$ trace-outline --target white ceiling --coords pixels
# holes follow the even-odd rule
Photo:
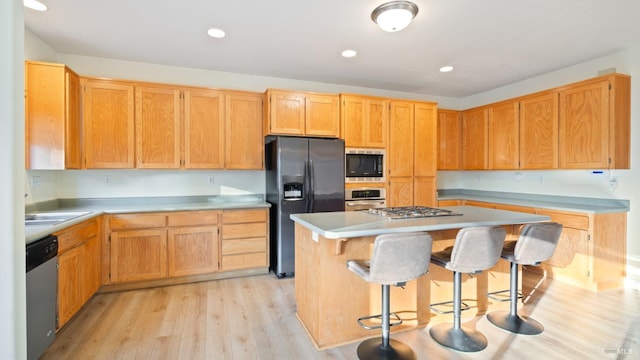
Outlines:
[[[60,53],[109,58],[193,68],[340,84],[443,96],[463,97],[626,49],[638,43],[640,4],[639,0],[414,0],[420,11],[409,28],[395,33],[382,32],[370,18],[371,11],[386,0],[191,0],[169,1],[147,0],[41,0],[50,7],[46,13],[25,9],[25,26]],[[219,26],[228,34],[223,40],[207,37],[206,29]],[[347,48],[357,50],[358,56],[350,59],[342,58],[340,52]],[[437,70],[444,65],[454,65],[455,71],[444,74]]]

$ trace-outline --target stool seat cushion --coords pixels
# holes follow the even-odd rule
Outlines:
[[[522,230],[517,241],[511,242],[507,242],[503,248],[501,256],[511,262],[523,265],[538,265],[543,261],[547,260],[553,256],[560,236],[563,229],[563,225],[556,223],[534,223],[525,225]]]
[[[347,268],[368,282],[384,285],[394,285],[415,279],[427,272],[431,255],[432,240],[429,234],[422,232],[414,232],[410,233],[384,234],[375,238],[371,260],[347,260]]]
[[[502,227],[496,226],[484,226],[480,227],[470,227],[459,230],[453,247],[432,254],[430,262],[443,267],[451,271],[465,273],[477,273],[494,266],[499,260],[506,235],[506,231]]]

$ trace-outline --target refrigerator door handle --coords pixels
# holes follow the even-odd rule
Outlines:
[[[311,195],[310,172],[310,167],[309,160],[305,160],[304,163],[304,195],[306,199],[305,206],[305,212],[308,213],[312,211],[310,211],[311,199]]]
[[[308,166],[309,168],[309,182],[310,186],[309,193],[309,211],[307,212],[314,212],[314,206],[315,190],[314,171],[313,160],[309,160]]]

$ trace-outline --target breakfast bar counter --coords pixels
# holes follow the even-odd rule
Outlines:
[[[369,259],[376,236],[382,234],[421,231],[427,231],[433,239],[433,251],[439,251],[453,245],[458,230],[464,227],[501,225],[507,230],[507,239],[517,239],[519,225],[550,220],[549,216],[467,206],[442,207],[458,215],[399,219],[393,219],[361,211],[300,214],[294,214],[290,217],[295,223],[295,294],[298,318],[318,349],[325,349],[360,340],[367,337],[380,336],[377,332],[364,330],[355,322],[358,317],[380,313],[380,285],[366,283],[347,269],[346,262],[350,259]],[[428,274],[406,284],[404,288],[391,287],[391,312],[397,312],[404,321],[402,325],[392,327],[392,331],[405,331],[426,326],[431,321],[450,321],[449,316],[430,313],[429,303],[452,300],[453,278],[451,272],[432,265]],[[502,259],[494,268],[477,275],[463,277],[462,297],[473,309],[463,312],[463,316],[474,316],[486,312],[488,304],[486,292],[507,289],[509,285],[509,264]]]

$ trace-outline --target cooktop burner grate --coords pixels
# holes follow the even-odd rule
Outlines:
[[[450,210],[420,206],[411,206],[407,207],[400,207],[378,208],[373,208],[369,209],[369,213],[386,217],[393,220],[402,219],[409,219],[429,217],[452,216],[457,216],[461,215]]]

